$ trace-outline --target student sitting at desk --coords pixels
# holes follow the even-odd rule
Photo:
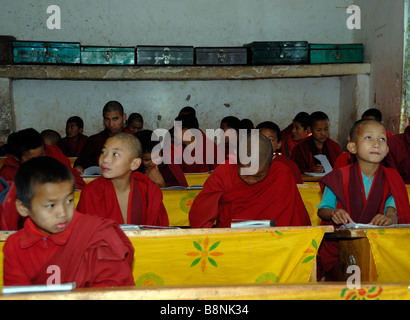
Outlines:
[[[163,162],[157,166],[153,161],[153,154],[152,153],[154,148],[159,145],[160,142],[156,138],[155,134],[153,135],[153,131],[149,130],[143,130],[136,133],[136,137],[138,138],[141,143],[142,147],[142,164],[137,170],[146,174],[156,184],[161,188],[169,187],[174,186],[179,186],[188,187],[187,181],[180,165],[173,163],[168,164]]]
[[[373,120],[363,120],[355,123],[350,133],[350,140],[347,146],[349,152],[355,155],[356,160],[353,164],[334,170],[321,179],[321,185],[324,189],[322,200],[318,208],[318,216],[322,219],[324,224],[332,224],[336,226],[345,225],[352,222],[385,226],[400,223],[410,223],[410,206],[406,188],[402,179],[395,169],[387,168],[379,165],[388,152],[386,129],[380,122]],[[337,270],[338,250],[336,243],[324,242],[319,254],[323,271],[331,276]]]
[[[189,213],[190,228],[208,228],[213,227],[216,221],[216,227],[230,227],[233,219],[258,220],[274,220],[277,226],[307,226],[312,224],[289,167],[281,162],[272,161],[273,148],[271,142],[264,136],[257,133],[247,136],[247,150],[243,151],[251,157],[252,161],[247,161],[238,157],[238,164],[230,164],[226,162],[215,169],[206,181],[202,190],[195,199]],[[256,142],[251,143],[252,137],[256,137]]]
[[[325,168],[315,159],[314,155],[322,154],[326,156],[331,166],[333,167],[336,159],[342,152],[340,145],[329,137],[330,126],[328,116],[323,112],[319,111],[311,114],[311,123],[312,135],[300,142],[293,150],[291,158],[298,166],[301,172],[301,173],[308,172],[323,173]]]
[[[120,224],[149,225],[156,226],[169,226],[168,216],[162,201],[162,193],[159,187],[153,183],[149,177],[141,173],[136,171],[141,164],[142,149],[139,140],[133,135],[126,133],[119,133],[107,139],[103,147],[99,161],[102,176],[92,181],[82,190],[77,208],[81,212],[112,219]]]
[[[115,222],[97,217],[86,215],[75,211],[74,204],[74,179],[68,168],[53,158],[47,157],[37,157],[22,164],[15,176],[15,181],[17,192],[16,207],[22,216],[27,217],[23,229],[9,236],[4,246],[4,285],[8,286],[21,285],[47,285],[51,279],[53,284],[59,284],[75,282],[77,287],[130,286],[134,285],[132,266],[134,250],[131,242]],[[55,271],[50,273],[49,266],[57,267],[59,272]]]

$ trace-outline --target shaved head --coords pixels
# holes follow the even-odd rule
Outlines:
[[[246,145],[243,144],[244,140],[240,142],[238,168],[238,172],[241,179],[250,185],[260,182],[267,176],[272,159],[273,150],[271,142],[264,136],[256,132],[249,134],[246,138]]]

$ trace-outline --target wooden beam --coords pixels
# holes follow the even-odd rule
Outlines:
[[[0,66],[0,78],[8,78],[16,80],[21,79],[54,80],[66,80],[125,81],[145,80],[146,81],[154,80],[165,81],[192,81],[199,80],[203,81],[216,80],[247,80],[289,78],[333,77],[362,74],[370,74],[370,64],[364,63],[362,64],[329,64],[307,65],[278,65],[248,66],[158,66],[99,66],[77,65],[6,65]]]

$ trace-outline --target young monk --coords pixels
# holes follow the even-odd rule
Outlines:
[[[74,175],[77,189],[81,189],[86,184],[77,171],[73,169],[69,160],[56,145],[45,144],[44,140],[39,132],[32,128],[27,128],[11,134],[8,139],[8,147],[11,154],[5,159],[3,167],[0,170],[0,176],[4,178],[5,180],[10,182],[14,180],[14,176],[21,164],[34,157],[42,156],[46,155],[54,158],[58,160],[68,167],[73,174]]]
[[[350,135],[351,139],[347,146],[348,151],[355,155],[356,161],[351,165],[334,170],[321,179],[321,185],[324,189],[322,200],[318,208],[318,216],[327,224],[331,224],[335,226],[346,225],[352,222],[385,226],[393,224],[410,222],[410,206],[406,188],[399,174],[395,169],[385,168],[379,165],[388,152],[386,129],[380,122],[373,120],[363,120],[356,123],[351,130]],[[321,267],[329,279],[334,279],[337,271],[338,253],[337,244],[325,242],[320,252]]]
[[[256,129],[259,129],[259,133],[264,136],[268,138],[272,145],[273,151],[273,156],[272,161],[279,161],[285,164],[290,168],[295,180],[296,184],[303,184],[302,178],[298,167],[295,162],[277,152],[277,150],[280,150],[282,145],[281,138],[281,132],[277,124],[270,121],[266,121],[257,125]]]
[[[15,177],[17,192],[16,205],[19,213],[26,218],[23,229],[9,236],[4,247],[4,285],[8,286],[21,285],[46,285],[51,279],[56,284],[75,282],[77,287],[133,286],[132,266],[134,249],[130,241],[115,222],[97,217],[78,213],[74,207],[74,179],[68,168],[55,159],[48,157],[39,157],[30,160],[21,165]],[[54,277],[49,270],[49,266],[58,267],[58,273],[54,271]]]
[[[67,120],[66,125],[65,131],[66,133],[66,137],[62,138],[58,145],[63,152],[67,157],[78,157],[86,142],[89,137],[83,134],[84,128],[84,122],[81,117],[77,116],[72,116]]]
[[[76,160],[73,167],[78,170],[82,175],[85,169],[92,166],[98,166],[98,159],[105,142],[110,136],[123,131],[123,125],[126,120],[126,115],[124,112],[123,106],[117,101],[110,101],[105,104],[102,114],[103,116],[105,129],[97,134],[90,136]]]
[[[162,194],[160,188],[152,182],[149,177],[139,172],[134,172],[141,164],[141,144],[135,136],[125,133],[119,133],[106,140],[99,159],[99,164],[102,174],[102,176],[92,181],[82,190],[77,208],[81,212],[112,219],[120,224],[126,224],[160,226],[169,226],[168,216],[162,201]]]
[[[245,153],[251,156],[255,163],[244,161],[240,155],[238,164],[232,164],[226,163],[219,165],[206,181],[202,190],[195,199],[189,214],[190,228],[209,228],[214,226],[219,227],[230,227],[233,219],[258,220],[274,220],[277,226],[306,226],[311,225],[310,219],[296,185],[289,167],[281,162],[272,162],[272,156],[273,152],[272,145],[264,135],[256,134],[247,136],[247,149]],[[256,144],[251,144],[252,137],[256,137]]]
[[[386,157],[384,161],[385,165],[388,167],[397,169],[403,180],[406,184],[410,184],[410,126],[407,126],[404,132],[400,134],[395,135],[388,139],[389,152]]]
[[[79,175],[78,171],[72,168],[69,160],[57,146],[45,144],[41,135],[35,129],[29,128],[17,132],[10,135],[8,141],[9,147],[11,154],[7,157],[1,170],[0,170],[10,185],[10,189],[5,198],[2,205],[2,212],[0,215],[0,230],[18,230],[22,228],[24,220],[19,214],[15,205],[16,193],[16,189],[13,182],[15,174],[20,166],[27,161],[33,158],[43,156],[48,156],[57,160],[66,166],[74,176],[76,189],[81,190],[86,184],[82,177]]]
[[[180,165],[172,163],[168,164],[163,162],[158,165],[154,163],[152,156],[153,149],[160,143],[153,135],[153,131],[149,130],[142,130],[137,133],[136,136],[141,143],[142,147],[142,164],[138,170],[143,173],[150,177],[153,182],[161,188],[169,187],[174,186],[179,186],[188,187],[187,181]]]
[[[237,149],[239,141],[239,131],[241,127],[240,119],[234,116],[227,116],[222,119],[220,123],[220,127],[224,132],[224,140],[219,143],[218,147],[221,152],[224,152],[225,160],[231,160],[231,163],[237,163]],[[236,146],[235,144],[236,141]]]
[[[174,143],[177,150],[177,153],[182,155],[182,159],[180,159],[182,169],[184,173],[202,173],[214,170],[218,165],[218,157],[219,151],[218,147],[214,142],[209,140],[203,132],[199,128],[198,120],[195,116],[188,114],[184,115],[180,115],[174,120],[182,126],[174,126]],[[194,132],[196,132],[198,136],[195,136]]]
[[[320,154],[322,154],[326,156],[331,166],[333,167],[336,159],[342,152],[340,145],[329,137],[330,127],[328,116],[323,112],[319,111],[311,114],[312,135],[306,138],[297,145],[293,150],[291,158],[298,166],[301,173],[307,172],[324,173],[324,168],[314,156]]]
[[[285,129],[281,133],[283,142],[281,146],[281,154],[287,157],[291,159],[291,155],[294,148],[299,142],[308,137],[311,133],[311,119],[309,114],[305,112],[299,112],[292,121],[292,124]]]
[[[138,113],[132,113],[129,117],[127,121],[126,128],[125,126],[124,132],[130,133],[131,134],[135,134],[142,130],[143,130],[144,121],[142,115]]]

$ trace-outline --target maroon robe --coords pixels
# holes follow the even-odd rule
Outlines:
[[[134,172],[131,177],[132,181],[127,213],[127,221],[124,221],[112,181],[103,177],[98,178],[89,183],[82,191],[77,206],[77,210],[89,214],[96,215],[113,220],[120,224],[131,224],[169,227],[168,215],[162,201],[163,198],[161,190],[158,186],[154,184],[148,176],[139,172]]]
[[[410,184],[410,126],[408,126],[404,133],[395,135],[389,138],[388,138],[387,142],[389,147],[389,152],[384,160],[387,167],[394,168],[398,171],[401,176],[406,184]]]
[[[311,225],[311,221],[296,185],[289,167],[279,161],[272,161],[268,174],[263,181],[250,186],[240,178],[237,169],[237,165],[225,163],[218,166],[205,182],[203,189],[195,199],[189,213],[190,227],[195,228],[210,228],[216,223],[216,227],[230,227],[232,219],[259,220],[274,220],[277,226],[306,226]]]
[[[337,196],[337,208],[343,209],[349,213],[355,223],[360,223],[369,224],[376,214],[383,214],[386,200],[391,194],[395,201],[399,224],[410,223],[410,206],[406,188],[401,178],[396,170],[379,166],[374,178],[372,186],[367,199],[365,197],[365,193],[360,168],[356,161],[354,164],[334,170],[321,179],[321,185],[322,191],[326,185]],[[336,280],[338,269],[338,245],[337,241],[324,241],[321,246],[319,252],[319,271],[324,273],[328,280]],[[332,221],[323,221],[322,224],[329,225],[334,225],[335,228],[340,227],[333,224]]]
[[[314,155],[322,154],[326,156],[331,166],[333,167],[338,156],[342,154],[342,150],[339,144],[333,140],[328,137],[324,144],[322,150],[319,150],[314,143],[313,136],[309,136],[296,145],[292,152],[291,159],[297,164],[299,168],[301,173],[313,171],[316,163],[320,162],[314,158]]]
[[[132,266],[134,249],[130,241],[115,222],[100,218],[75,212],[73,219],[66,229],[60,233],[46,235],[41,233],[30,219],[27,219],[23,229],[8,238],[4,247],[4,285],[17,285],[46,284],[52,273],[47,272],[48,266],[58,266],[61,278],[60,283],[76,282],[76,287],[133,286]]]

